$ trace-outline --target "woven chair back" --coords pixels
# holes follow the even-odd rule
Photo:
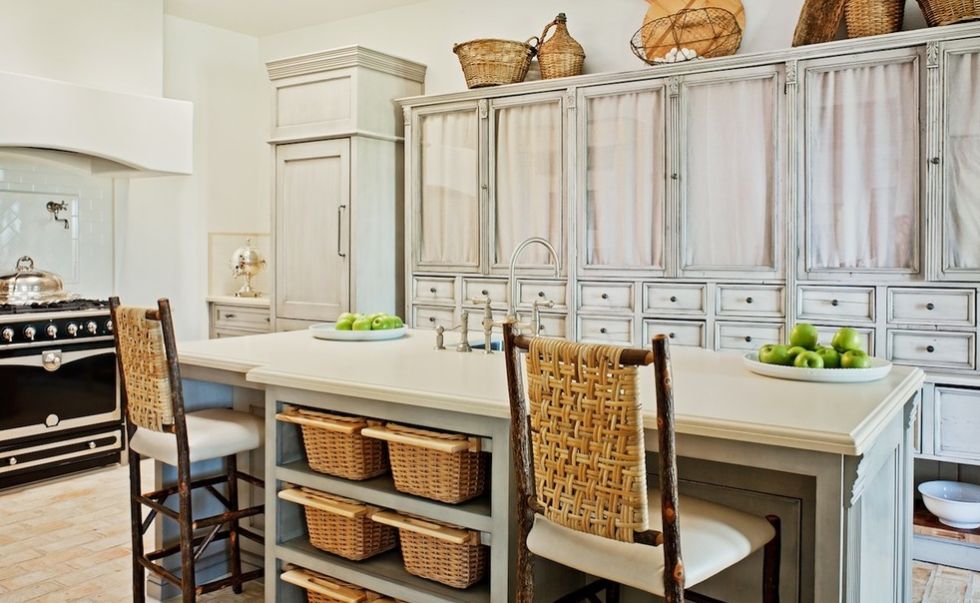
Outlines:
[[[162,325],[162,321],[148,318],[148,308],[120,306],[115,309],[114,325],[117,337],[117,350],[127,402],[126,409],[130,421],[138,427],[156,431],[171,431],[174,423],[174,414],[172,392]]]
[[[551,521],[575,530],[626,542],[634,542],[634,533],[648,530],[646,467],[641,407],[637,391],[637,366],[623,366],[620,360],[621,347],[594,345],[537,337],[530,341],[526,363],[535,496],[540,512]]]

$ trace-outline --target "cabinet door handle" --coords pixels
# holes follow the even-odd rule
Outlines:
[[[342,204],[338,206],[337,213],[337,252],[338,256],[346,258],[347,254],[343,252],[342,245],[342,214],[344,210],[345,212],[347,206]]]
[[[232,313],[226,313],[225,315],[225,319],[232,319],[236,318],[236,315]]]

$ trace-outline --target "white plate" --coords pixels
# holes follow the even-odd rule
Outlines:
[[[823,369],[801,368],[793,366],[766,364],[759,361],[757,351],[744,354],[743,361],[745,366],[751,371],[761,375],[783,379],[814,382],[841,383],[851,383],[875,381],[886,377],[892,368],[892,363],[886,360],[872,357],[871,362],[871,367],[864,369]]]
[[[363,331],[343,330],[339,331],[335,329],[335,323],[323,323],[311,325],[309,329],[314,338],[326,340],[341,341],[379,341],[396,339],[405,336],[407,329],[405,326],[395,329]]]

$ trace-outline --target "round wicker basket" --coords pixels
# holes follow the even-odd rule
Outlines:
[[[732,55],[738,50],[742,40],[742,31],[734,15],[727,10],[709,7],[683,10],[672,15],[645,23],[631,38],[631,48],[636,56],[649,64],[659,64],[672,50],[677,51],[688,49],[694,51],[697,58],[709,58]]]
[[[929,26],[939,26],[980,19],[980,0],[917,0]]]
[[[854,38],[893,33],[901,30],[903,21],[905,0],[847,0],[844,8],[846,25],[848,38]]]
[[[496,39],[478,39],[454,45],[453,52],[458,56],[468,88],[474,88],[522,82],[526,76],[532,59],[536,52],[537,37],[532,37],[526,42]],[[535,45],[530,44],[534,41]]]

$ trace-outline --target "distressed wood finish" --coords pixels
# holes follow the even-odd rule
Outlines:
[[[658,335],[653,338],[653,359],[656,375],[655,382],[657,406],[657,423],[663,529],[665,598],[668,603],[682,603],[684,599],[684,590],[685,580],[680,537],[680,520],[678,514],[677,468],[675,441],[673,392],[668,340],[664,335]]]

